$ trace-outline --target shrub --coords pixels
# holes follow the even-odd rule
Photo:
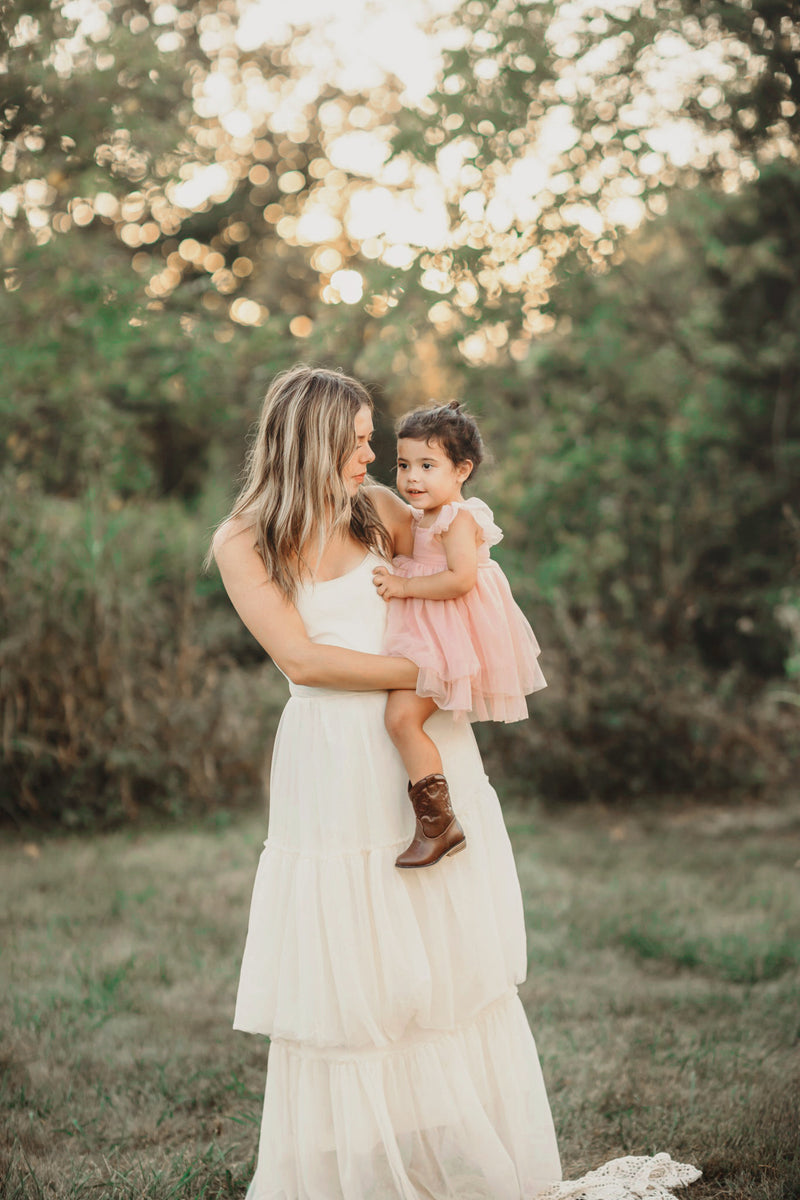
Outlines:
[[[279,702],[273,669],[237,620],[217,580],[199,575],[208,532],[201,517],[172,502],[125,504],[89,496],[69,501],[25,492],[6,477],[0,493],[5,519],[0,550],[5,566],[0,582],[0,605],[7,634],[0,648],[0,705],[3,731],[2,812],[20,823],[54,819],[72,826],[118,823],[148,809],[171,815],[251,801],[259,786],[270,720]]]

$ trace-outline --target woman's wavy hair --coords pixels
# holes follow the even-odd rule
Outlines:
[[[358,445],[353,422],[362,407],[373,408],[371,397],[361,383],[339,371],[298,365],[276,376],[266,394],[255,434],[250,445],[243,470],[243,484],[226,521],[244,518],[254,530],[256,547],[265,565],[267,574],[290,601],[294,601],[299,583],[312,572],[308,559],[309,546],[317,545],[320,553],[329,536],[346,527],[359,543],[386,556],[391,553],[390,538],[369,496],[361,489],[351,498],[343,479],[343,469]]]

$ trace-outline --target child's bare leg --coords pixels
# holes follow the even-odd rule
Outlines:
[[[442,773],[442,761],[435,744],[423,729],[424,723],[438,708],[432,699],[420,697],[411,690],[397,690],[389,693],[385,713],[385,723],[387,731],[401,756],[411,783],[415,783],[429,775]]]
[[[442,773],[442,762],[436,746],[423,729],[424,723],[437,707],[431,699],[422,698],[410,691],[393,691],[388,697],[385,716],[386,728],[401,755],[409,777],[409,797],[416,816],[415,832],[411,843],[397,858],[395,864],[398,868],[421,868],[435,865],[443,858],[459,852],[466,846],[465,834],[452,808],[448,785]]]

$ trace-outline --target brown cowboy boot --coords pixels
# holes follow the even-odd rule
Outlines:
[[[466,847],[466,839],[462,828],[452,809],[447,782],[442,774],[430,774],[412,786],[409,782],[408,793],[417,817],[415,835],[410,845],[395,861],[398,868],[417,868],[433,865],[445,856],[454,854]]]

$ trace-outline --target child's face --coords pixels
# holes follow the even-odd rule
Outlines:
[[[456,465],[449,458],[439,443],[401,437],[398,441],[397,474],[397,486],[399,494],[413,507],[427,512],[436,511],[447,503],[461,499],[461,487],[472,471],[472,463],[468,461]]]

